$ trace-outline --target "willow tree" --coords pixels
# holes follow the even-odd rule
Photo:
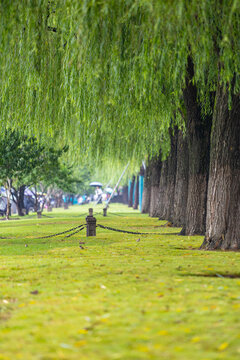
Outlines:
[[[238,57],[239,49],[240,21],[240,1],[206,1],[186,7],[190,14],[188,21],[192,29],[189,33],[194,65],[196,71],[195,82],[199,89],[199,97],[202,104],[208,104],[203,108],[207,116],[212,113],[213,124],[211,131],[210,166],[207,199],[206,236],[202,248],[211,249],[240,249],[240,230],[238,225],[240,218],[240,141],[239,133],[240,129],[240,93],[239,88],[240,62]]]
[[[223,0],[219,2],[212,0],[197,1],[177,0],[108,0],[104,1],[76,0],[55,1],[39,0],[8,1],[4,0],[0,4],[1,14],[0,34],[1,38],[1,106],[0,115],[3,126],[17,126],[42,136],[51,135],[61,141],[69,141],[73,154],[97,160],[114,157],[123,162],[130,157],[140,162],[146,155],[153,157],[160,152],[166,154],[169,142],[168,129],[172,121],[181,127],[185,123],[192,171],[189,191],[190,215],[197,209],[193,217],[188,216],[190,222],[199,218],[205,221],[205,211],[206,195],[199,206],[197,187],[204,192],[207,186],[208,175],[203,170],[209,147],[204,140],[209,137],[210,124],[208,119],[213,119],[211,138],[210,170],[208,192],[207,229],[206,247],[239,247],[239,237],[233,219],[239,199],[239,185],[237,181],[239,173],[239,164],[231,159],[234,152],[235,159],[239,158],[238,140],[234,137],[238,128],[238,116],[239,72],[239,61],[237,55],[239,51],[239,0]],[[221,226],[216,214],[217,204],[216,191],[212,191],[217,183],[221,187],[223,211],[219,219],[224,219]],[[223,143],[229,144],[226,133],[221,130],[228,124],[228,135],[231,140],[231,146],[226,146],[221,160],[217,157],[221,134]],[[228,175],[225,181],[222,175],[224,160],[228,160]],[[236,188],[237,196],[230,202],[232,187]],[[194,105],[189,106],[190,94]],[[231,227],[231,235],[225,236]],[[194,71],[189,71],[190,62]],[[202,179],[200,187],[195,185]],[[180,114],[185,114],[185,122]]]

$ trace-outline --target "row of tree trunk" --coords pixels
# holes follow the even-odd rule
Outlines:
[[[150,159],[145,174],[142,212],[154,217],[171,221],[174,226],[182,227],[182,234],[189,235],[206,235],[201,248],[209,250],[219,249],[228,250],[240,250],[240,97],[233,94],[231,108],[229,108],[229,96],[228,89],[224,89],[220,85],[213,97],[214,104],[212,117],[203,115],[197,99],[197,90],[191,81],[193,74],[192,65],[190,61],[188,70],[189,77],[186,82],[186,87],[183,93],[185,109],[184,119],[186,127],[185,135],[181,130],[174,128],[170,129],[171,148],[167,160],[161,161],[161,154],[156,158]]]

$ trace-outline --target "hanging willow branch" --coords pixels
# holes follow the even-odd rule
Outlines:
[[[46,139],[52,138],[54,142],[69,143],[72,156],[77,159],[88,158],[100,163],[106,159],[117,158],[122,165],[129,157],[136,162],[140,162],[146,155],[157,154],[161,146],[163,153],[168,151],[168,129],[173,118],[179,126],[185,121],[178,110],[181,106],[183,89],[185,85],[187,59],[190,52],[195,64],[194,80],[199,90],[198,98],[202,105],[202,111],[206,113],[212,110],[210,95],[216,88],[217,80],[220,76],[222,84],[232,84],[231,80],[235,74],[234,93],[239,92],[239,82],[240,66],[239,55],[240,16],[239,1],[191,0],[156,1],[128,0],[83,1],[73,0],[59,1],[36,0],[12,1],[2,0],[0,6],[0,64],[1,102],[0,113],[2,130],[7,127],[18,128]],[[219,54],[215,53],[216,43],[219,49]],[[219,73],[219,62],[221,62],[221,72]]]

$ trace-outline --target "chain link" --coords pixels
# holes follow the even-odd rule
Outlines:
[[[78,230],[73,232],[73,233],[67,235],[62,239],[68,238],[78,233],[84,229],[85,227],[86,226],[82,226],[82,228],[78,229]]]
[[[85,226],[87,224],[82,224],[80,225],[65,231],[58,233],[46,236],[40,237],[35,238],[37,239],[44,239],[53,237],[65,234],[66,233],[67,233],[80,228]]]
[[[110,227],[104,226],[100,224],[99,224],[96,226],[104,229],[105,229],[114,231],[122,233],[126,233],[140,235],[162,235],[159,233],[146,233],[136,232],[123,230]]]

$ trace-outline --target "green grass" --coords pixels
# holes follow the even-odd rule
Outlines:
[[[127,230],[159,233],[159,235],[132,235],[97,229],[97,238],[86,238],[85,230],[68,239],[60,237],[49,239],[37,239],[37,237],[62,231],[85,222],[83,214],[87,212],[88,206],[75,206],[66,211],[56,209],[41,219],[31,216],[18,220],[0,221],[0,236],[12,239],[0,239],[0,359],[45,359],[88,359],[92,360],[111,359],[137,360],[146,359],[191,360],[240,359],[240,280],[239,253],[225,252],[206,252],[197,250],[203,239],[202,237],[185,237],[168,234],[177,232],[179,229],[160,227],[165,223],[121,205],[110,205],[108,217],[104,218],[101,213],[96,215],[98,223],[105,225]],[[78,241],[85,242],[84,249],[80,249]],[[102,206],[98,206],[95,212],[102,212]],[[31,294],[37,290],[38,294]]]

